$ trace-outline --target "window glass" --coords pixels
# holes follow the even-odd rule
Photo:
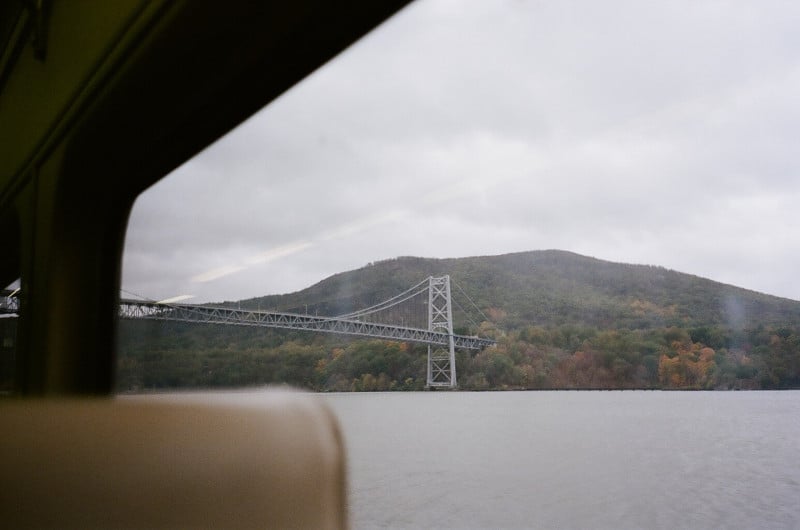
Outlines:
[[[353,527],[573,527],[795,527],[798,474],[785,466],[796,454],[798,393],[527,392],[354,394],[350,391],[423,391],[438,374],[456,379],[458,390],[577,389],[751,390],[800,388],[799,180],[796,146],[800,133],[800,4],[788,2],[482,1],[427,0],[414,3],[140,196],[131,217],[124,258],[123,312],[120,328],[118,391],[249,387],[282,383],[320,392],[339,416],[348,442]],[[356,321],[362,309],[379,309],[363,320],[401,330],[434,331],[497,342],[488,348],[454,348],[454,362],[428,343],[245,325],[273,316],[327,327],[324,316]],[[438,305],[430,290],[449,275],[451,306]],[[767,492],[757,507],[729,493],[746,490]]]
[[[16,280],[0,291],[0,395],[6,395],[11,393],[14,387],[17,333],[17,320],[19,311],[20,281]]]

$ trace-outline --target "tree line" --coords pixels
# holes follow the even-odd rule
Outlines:
[[[482,333],[494,336],[498,344],[479,352],[457,351],[458,387],[464,390],[559,389],[775,389],[800,388],[800,328],[760,326],[747,330],[713,326],[682,328],[674,326],[642,330],[608,329],[568,324],[557,326],[526,326],[510,332],[502,332],[486,321],[480,325]],[[286,384],[316,391],[383,391],[424,389],[426,378],[426,346],[382,340],[355,339],[303,332],[161,322],[122,321],[118,365],[118,389],[123,392],[176,388],[223,388],[272,384]]]

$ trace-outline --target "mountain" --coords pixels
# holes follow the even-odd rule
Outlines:
[[[373,263],[359,269],[334,275],[306,289],[291,294],[262,297],[241,301],[242,307],[256,307],[330,315],[342,314],[368,306],[396,295],[428,276],[449,274],[454,284],[461,288],[484,313],[492,315],[503,329],[514,330],[528,325],[547,326],[578,325],[609,329],[646,329],[674,326],[680,327],[715,326],[747,329],[762,325],[774,326],[795,325],[800,321],[800,302],[759,293],[655,266],[614,263],[559,250],[543,250],[492,256],[446,259],[403,257]],[[453,297],[461,296],[459,289],[453,287]]]
[[[456,332],[494,337],[498,344],[478,352],[456,351],[459,387],[466,390],[628,388],[669,389],[773,389],[800,388],[800,302],[771,296],[658,267],[613,263],[555,249],[502,255],[452,259],[399,258],[374,263],[357,270],[337,274],[297,293],[227,303],[237,307],[334,316],[365,308],[398,295],[429,276],[451,275]],[[122,321],[120,325],[118,385],[124,390],[188,387],[224,387],[285,383],[318,391],[423,390],[426,380],[426,346],[289,330],[166,322]],[[405,325],[426,326],[427,310],[421,302],[414,308],[425,323],[409,324],[413,312],[403,314]],[[465,320],[463,308],[470,309],[474,301],[473,320]]]

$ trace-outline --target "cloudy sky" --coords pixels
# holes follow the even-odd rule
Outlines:
[[[124,261],[123,288],[156,300],[190,294],[193,302],[231,300],[299,290],[335,273],[396,256],[457,257],[556,248],[614,261],[657,265],[800,301],[800,145],[800,2],[786,1],[501,1],[423,0],[410,6],[145,193],[138,200],[131,217]]]

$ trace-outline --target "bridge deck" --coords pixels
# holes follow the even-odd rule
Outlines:
[[[186,304],[162,304],[123,299],[120,303],[120,317],[130,319],[160,320],[293,329],[361,336],[446,346],[450,343],[448,333],[407,327],[337,318],[264,311],[257,311]],[[453,334],[454,347],[466,349],[482,349],[496,343],[490,339]]]

